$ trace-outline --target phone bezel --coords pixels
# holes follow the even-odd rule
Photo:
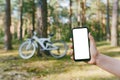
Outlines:
[[[73,49],[73,57],[74,61],[89,61],[91,59],[90,50],[90,46],[89,39],[88,37],[88,41],[89,53],[89,58],[85,59],[75,59],[75,52],[74,45],[73,32],[74,29],[81,29],[86,28],[87,30],[87,34],[88,32],[87,36],[89,37],[89,31],[87,27],[75,27],[77,28],[73,28],[72,31],[72,37]]]

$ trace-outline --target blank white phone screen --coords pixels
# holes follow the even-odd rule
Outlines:
[[[88,37],[88,33],[87,28],[79,28],[81,29],[77,28],[79,29],[73,29],[73,34],[74,48],[74,57],[76,60],[83,59],[89,59],[90,58],[89,53],[89,48]]]

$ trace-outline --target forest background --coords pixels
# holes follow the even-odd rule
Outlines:
[[[32,36],[33,31],[37,32],[39,37],[48,37],[48,34],[53,33],[55,34],[54,39],[61,39],[65,41],[69,45],[71,44],[70,40],[72,33],[71,34],[71,29],[79,26],[80,27],[84,27],[82,26],[88,27],[89,30],[94,37],[97,43],[97,46],[101,53],[111,56],[111,57],[120,58],[120,46],[119,48],[120,42],[120,17],[119,19],[120,11],[120,1],[118,0],[0,0],[0,68],[0,73],[4,73],[0,75],[0,79],[5,80],[11,80],[9,79],[15,80],[20,78],[20,80],[24,78],[28,80],[28,78],[32,78],[36,80],[38,79],[49,80],[59,79],[68,80],[101,80],[119,80],[119,79],[112,75],[101,70],[94,66],[87,65],[84,63],[75,63],[70,60],[70,56],[69,55],[64,58],[60,60],[53,59],[48,57],[47,59],[43,58],[39,59],[39,57],[35,57],[35,56],[31,59],[25,61],[18,57],[18,50],[19,46],[23,41]],[[79,73],[78,72],[79,76],[75,75],[77,70]],[[89,76],[86,76],[86,72],[88,72],[87,75]],[[90,73],[94,74],[95,75],[90,75]],[[14,74],[9,74],[11,72]],[[85,68],[82,67],[85,66]],[[37,64],[40,63],[42,64]],[[50,66],[48,65],[51,64]],[[80,70],[79,72],[78,69]],[[21,72],[23,71],[24,73]],[[8,79],[3,79],[6,78]]]
[[[76,1],[68,0],[49,0],[45,1],[39,0],[18,0],[20,1],[14,0],[4,0],[6,1],[0,0],[0,42],[5,44],[5,48],[7,49],[12,48],[12,40],[13,42],[16,40],[21,41],[31,36],[31,35],[33,31],[37,31],[39,36],[43,37],[47,37],[47,34],[54,33],[57,35],[53,38],[62,39],[68,42],[71,36],[71,30],[72,28],[80,26],[80,27],[84,26],[88,27],[93,36],[94,36],[95,40],[100,41],[104,40],[111,41],[111,45],[116,46],[118,45],[120,33],[119,35],[119,7],[118,9],[119,3],[117,0],[113,2],[114,1],[104,0],[74,0]]]

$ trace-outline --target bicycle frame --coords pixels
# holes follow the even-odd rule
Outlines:
[[[58,58],[62,58],[64,55],[65,57],[65,55],[67,51],[67,46],[64,42],[64,41],[59,40],[54,42],[51,41],[51,39],[53,35],[54,34],[49,34],[51,35],[47,38],[41,38],[37,37],[35,31],[32,37],[28,39],[20,45],[19,49],[19,53],[20,57],[24,59],[28,59],[32,57],[34,55],[35,51],[38,47],[39,46],[40,46],[40,50],[45,51],[43,50],[47,50],[51,52],[50,53],[53,57]]]
[[[36,36],[36,34],[33,35],[33,37],[31,38],[31,42],[33,42],[33,43],[36,46],[36,48],[38,48],[38,44],[41,46],[42,49],[41,50],[55,50],[59,48],[57,46],[52,45],[51,38],[53,38],[50,36],[48,38],[39,38]],[[53,48],[49,48],[49,46]],[[46,42],[46,44],[44,44]],[[37,44],[37,43],[39,43]],[[30,39],[29,39],[30,40]]]

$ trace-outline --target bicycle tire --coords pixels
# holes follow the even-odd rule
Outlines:
[[[59,48],[55,50],[50,50],[50,53],[55,58],[59,59],[60,58],[64,57],[66,54],[67,53],[67,49],[68,49],[67,44],[64,41],[61,41],[61,40],[55,41],[51,44],[58,47]],[[58,52],[57,50],[59,50]],[[57,52],[56,52],[57,51]]]
[[[22,43],[19,48],[19,53],[20,57],[24,59],[28,59],[32,57],[34,55],[36,48],[34,44],[30,41],[26,41]],[[28,45],[30,46],[29,49],[27,49]]]

